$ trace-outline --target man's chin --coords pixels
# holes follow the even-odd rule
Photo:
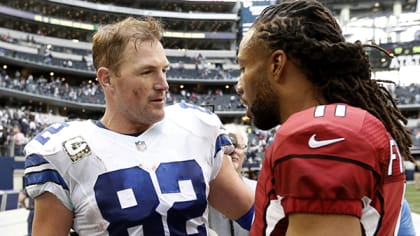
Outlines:
[[[268,118],[269,117],[257,117],[251,120],[253,125],[259,129],[264,130],[269,130],[277,126],[279,124],[273,120]]]

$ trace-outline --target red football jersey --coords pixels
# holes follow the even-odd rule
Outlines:
[[[252,236],[271,235],[285,235],[288,224],[288,214],[293,213],[309,213],[342,214],[353,215],[359,217],[365,235],[396,235],[399,215],[405,188],[405,176],[403,168],[403,162],[396,143],[379,120],[364,110],[343,104],[332,104],[314,107],[292,115],[277,131],[275,139],[266,152],[256,190],[255,217],[251,232]]]

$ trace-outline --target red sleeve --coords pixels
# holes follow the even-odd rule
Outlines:
[[[358,163],[348,161],[344,159],[322,156],[297,156],[287,160],[281,165],[274,166],[274,175],[279,177],[284,180],[288,180],[287,183],[274,182],[274,186],[276,192],[283,196],[282,204],[286,215],[293,212],[344,214],[349,214],[361,217],[362,209],[361,198],[372,195],[375,183],[374,173]]]

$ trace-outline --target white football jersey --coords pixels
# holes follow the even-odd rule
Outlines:
[[[223,145],[230,141],[223,134],[221,122],[216,115],[203,108],[184,103],[166,107],[165,118],[143,133],[137,136],[123,135],[97,126],[94,121],[76,121],[54,124],[35,137],[25,148],[26,155],[25,172],[25,185],[30,196],[36,197],[46,191],[53,193],[67,208],[74,212],[73,229],[81,235],[144,235],[148,236],[163,235],[207,235],[207,199],[210,181],[216,177],[221,166],[223,153]]]

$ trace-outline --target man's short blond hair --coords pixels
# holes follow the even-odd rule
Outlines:
[[[99,29],[93,36],[92,55],[95,68],[105,67],[109,68],[119,74],[119,68],[122,62],[123,62],[125,49],[129,42],[133,41],[136,49],[139,44],[145,41],[160,41],[163,29],[161,23],[152,17],[141,19],[137,19],[133,17],[129,17],[121,21],[107,25]]]

